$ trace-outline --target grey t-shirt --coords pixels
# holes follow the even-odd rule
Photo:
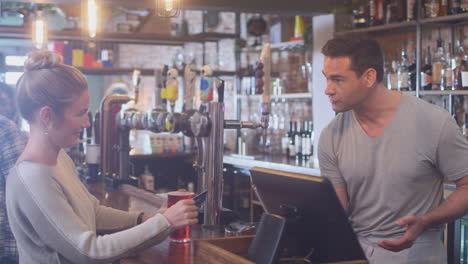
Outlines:
[[[410,215],[422,215],[440,205],[443,199],[443,178],[453,181],[468,175],[468,144],[455,122],[446,110],[409,95],[402,95],[400,104],[392,120],[381,134],[375,138],[368,136],[355,118],[353,111],[338,114],[321,133],[318,151],[319,165],[323,176],[329,178],[335,188],[344,186],[347,190],[349,201],[348,215],[356,234],[363,236],[396,237],[404,233],[405,229],[397,226],[394,222],[402,217]]]

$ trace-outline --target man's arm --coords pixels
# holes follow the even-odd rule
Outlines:
[[[341,204],[345,211],[346,212],[347,212],[348,206],[348,197],[347,192],[345,187],[338,187],[334,189],[336,190],[335,191],[337,196]]]
[[[453,220],[462,216],[468,212],[468,175],[458,180],[455,181],[456,189],[441,205],[422,216],[408,216],[400,219],[395,223],[400,226],[406,226],[407,230],[403,236],[399,239],[394,241],[385,240],[379,243],[379,246],[395,252],[411,247],[415,240],[422,232],[428,228],[442,224]]]

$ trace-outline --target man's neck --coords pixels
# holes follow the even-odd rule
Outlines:
[[[371,92],[366,99],[364,103],[353,109],[354,114],[357,120],[362,124],[366,124],[371,126],[375,125],[377,126],[384,125],[388,124],[391,119],[395,113],[399,105],[401,96],[400,92],[391,91],[385,88],[382,84],[378,84]]]

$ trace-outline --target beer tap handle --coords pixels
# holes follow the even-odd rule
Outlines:
[[[204,65],[201,70],[200,91],[200,97],[201,101],[206,102],[212,101],[213,99],[213,80],[212,76],[213,72],[210,66],[208,65]]]
[[[138,103],[140,86],[141,82],[141,71],[137,69],[136,68],[133,72],[132,77],[132,81],[134,89],[134,99],[135,105]]]
[[[192,72],[190,65],[186,65],[184,71],[184,111],[188,111],[193,109],[193,95],[194,91],[195,83],[194,84],[196,74],[193,70]]]
[[[263,86],[262,103],[270,103],[271,87],[271,52],[270,43],[265,43],[265,44],[261,52],[260,59],[260,61],[263,65],[263,74],[262,78],[263,82]]]
[[[221,79],[218,78],[218,79],[220,82],[217,88],[218,96],[218,102],[223,103],[224,101],[224,95],[225,81]]]

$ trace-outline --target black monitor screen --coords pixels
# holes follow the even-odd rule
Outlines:
[[[301,257],[312,254],[309,259],[315,262],[328,262],[358,260],[366,260],[362,249],[331,184],[326,178],[254,167],[250,170],[252,182],[265,211],[270,214],[276,214],[292,220],[293,224],[289,225],[283,241],[283,249],[279,257],[288,257],[292,256]]]

